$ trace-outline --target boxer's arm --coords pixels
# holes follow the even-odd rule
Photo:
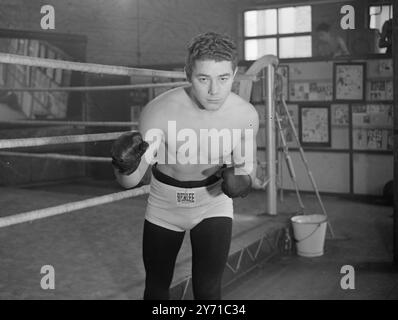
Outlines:
[[[153,103],[149,103],[142,111],[140,117],[138,130],[142,135],[144,140],[150,145],[142,157],[137,169],[131,175],[123,175],[118,170],[114,170],[116,178],[119,184],[125,188],[132,188],[139,184],[147,171],[149,166],[156,162],[157,154],[160,147],[164,140],[164,133],[157,122],[158,117],[157,114],[157,109]]]
[[[339,46],[339,50],[340,48],[341,55],[348,55],[350,54],[348,49],[344,41],[341,37],[338,37],[337,39]]]
[[[256,157],[256,151],[257,147],[256,140],[256,136],[258,131],[259,121],[257,112],[254,107],[250,105],[250,109],[246,111],[249,117],[244,120],[245,122],[242,127],[243,129],[235,146],[232,153],[232,158],[233,166],[228,168],[221,168],[221,175],[223,179],[221,186],[224,193],[230,198],[243,197],[247,196],[256,181],[256,168],[257,164]]]
[[[148,164],[144,164],[146,163],[141,159],[140,163],[138,167],[134,172],[129,175],[121,174],[118,169],[114,168],[114,172],[116,179],[121,186],[127,189],[132,188],[139,184],[139,183],[142,179],[148,167]]]
[[[242,134],[239,143],[235,147],[233,151],[233,164],[235,168],[235,174],[246,174],[251,176],[252,181],[255,181],[257,169],[257,144],[256,139],[259,128],[259,117],[257,112],[253,106],[251,106],[251,111],[249,115],[248,124],[244,130]]]
[[[148,148],[144,154],[141,158],[140,162],[137,169],[129,175],[123,174],[116,168],[114,168],[114,172],[116,179],[121,186],[125,188],[132,188],[139,184],[147,171],[150,164],[152,164],[155,158],[159,143],[157,141],[153,142],[147,141],[144,136],[144,140],[150,144]]]

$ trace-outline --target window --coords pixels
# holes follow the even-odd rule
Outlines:
[[[392,43],[392,28],[393,6],[387,3],[382,5],[369,5],[369,28],[372,29],[377,30],[379,34],[378,49],[378,53],[391,53]]]
[[[265,54],[272,54],[282,58],[310,57],[312,54],[312,40],[311,33],[312,29],[311,16],[311,6],[298,6],[294,7],[287,7],[274,9],[252,10],[244,12],[244,40],[245,60],[255,60]]]
[[[372,29],[378,29],[380,32],[385,21],[392,19],[393,15],[393,9],[392,5],[388,4],[384,5],[373,5],[369,6],[369,28]]]

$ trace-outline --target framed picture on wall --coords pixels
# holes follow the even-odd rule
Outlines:
[[[383,80],[372,80],[368,81],[367,94],[367,96],[368,100],[375,101],[392,100],[393,98],[393,81],[391,80],[385,80],[381,79]]]
[[[318,146],[331,147],[331,127],[330,106],[300,106],[299,111],[299,133],[300,143],[304,146]]]
[[[334,99],[337,101],[363,101],[365,98],[366,63],[334,63],[334,70],[333,74],[334,78]]]

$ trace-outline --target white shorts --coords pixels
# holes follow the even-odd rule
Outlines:
[[[186,188],[178,187],[161,182],[152,174],[149,197],[145,217],[147,221],[170,230],[182,232],[193,228],[204,219],[212,217],[229,217],[233,220],[233,203],[232,199],[225,195],[221,189],[222,178],[212,184],[206,186],[190,188]]]

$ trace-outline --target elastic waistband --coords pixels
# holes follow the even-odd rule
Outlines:
[[[157,169],[156,164],[152,166],[152,172],[155,178],[159,181],[165,184],[176,187],[183,188],[196,188],[208,186],[213,184],[220,180],[220,178],[215,175],[213,175],[203,180],[197,181],[181,181],[173,178],[161,172]]]

